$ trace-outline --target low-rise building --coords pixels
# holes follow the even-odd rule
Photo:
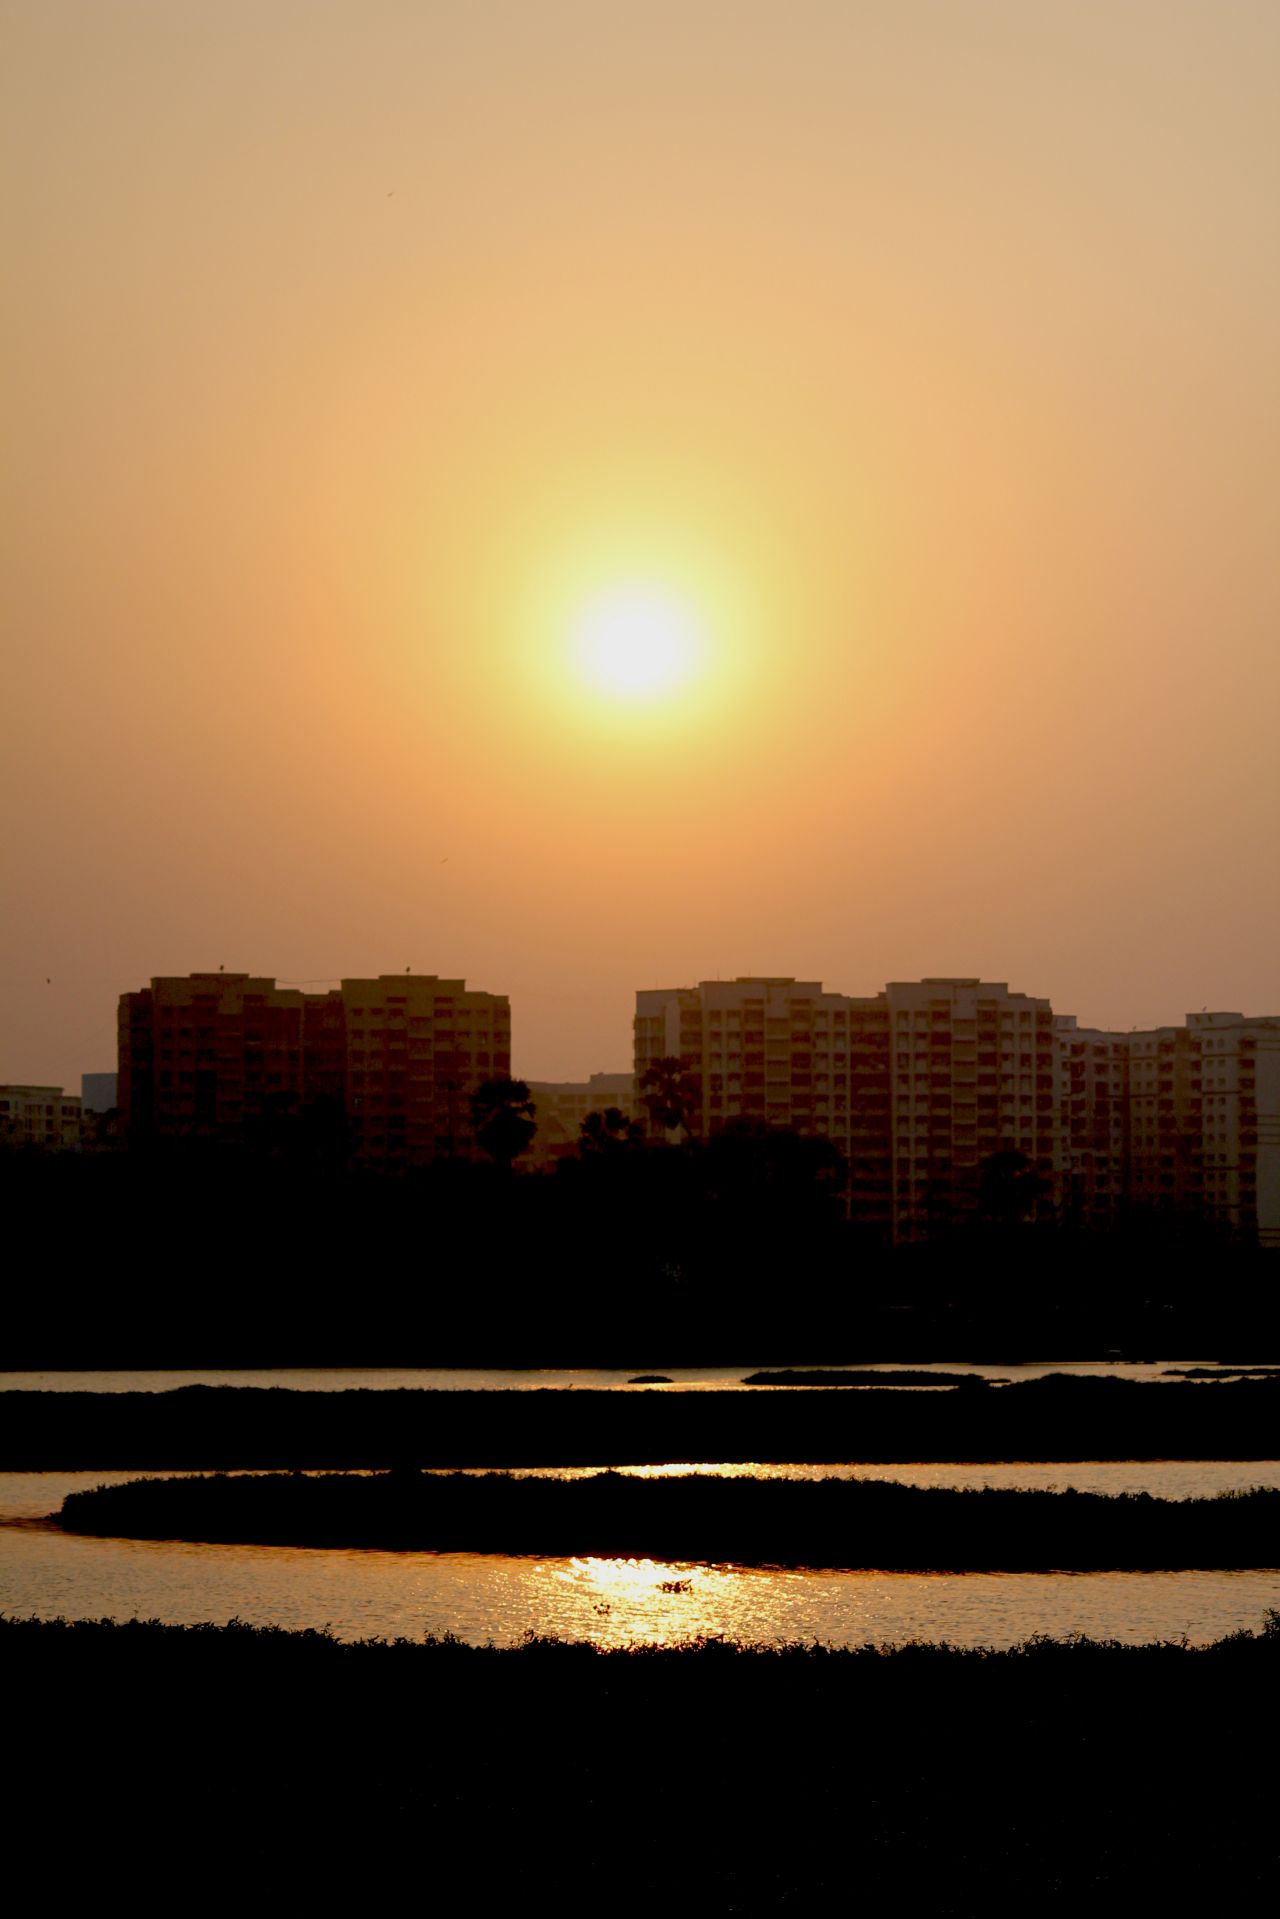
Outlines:
[[[7,1145],[54,1150],[75,1150],[80,1146],[82,1133],[82,1109],[80,1096],[66,1094],[61,1087],[12,1084],[0,1085],[0,1141]]]
[[[537,1134],[520,1163],[536,1170],[545,1170],[578,1146],[582,1124],[589,1114],[615,1108],[630,1120],[634,1115],[633,1082],[631,1073],[596,1072],[585,1081],[555,1082],[527,1081],[536,1109]]]

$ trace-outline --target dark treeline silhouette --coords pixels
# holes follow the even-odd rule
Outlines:
[[[21,1852],[66,1895],[100,1896],[105,1874],[125,1874],[197,1905],[271,1897],[368,1900],[370,1885],[410,1883],[421,1896],[493,1909],[531,1896],[605,1903],[612,1912],[818,1912],[852,1904],[956,1914],[1266,1909],[1278,1865],[1273,1776],[1256,1739],[1280,1669],[1280,1631],[1235,1635],[1207,1648],[1034,1641],[1011,1651],[747,1649],[723,1642],[612,1652],[536,1639],[509,1651],[440,1642],[345,1645],[317,1632],[0,1620],[0,1682],[7,1709],[0,1792]]]
[[[0,1470],[457,1467],[604,1466],[675,1462],[865,1462],[1126,1459],[1268,1459],[1276,1456],[1280,1382],[1273,1376],[1218,1382],[1150,1383],[1061,1375],[990,1389],[846,1391],[479,1391],[355,1390],[336,1392],[197,1386],[165,1392],[96,1393],[21,1391],[0,1392]]]
[[[1280,1552],[1280,1489],[1265,1488],[1198,1499],[1170,1500],[1139,1494],[923,1488],[889,1482],[833,1478],[799,1481],[690,1475],[645,1479],[611,1473],[576,1479],[403,1472],[386,1474],[267,1474],[138,1480],[68,1495],[58,1518],[67,1531],[109,1536],[318,1547],[638,1558],[777,1566],[923,1572],[1228,1569],[1272,1565]]]
[[[890,1388],[942,1388],[959,1386],[984,1389],[991,1383],[984,1374],[918,1369],[817,1369],[786,1368],[761,1370],[744,1376],[743,1385],[831,1388],[847,1387],[885,1389]],[[1216,1376],[1217,1368],[1205,1368],[1206,1373]]]
[[[492,1157],[444,1160],[396,1178],[352,1171],[320,1149],[227,1155],[199,1146],[144,1155],[0,1153],[0,1204],[11,1241],[57,1257],[12,1280],[5,1312],[8,1368],[217,1365],[470,1364],[678,1365],[723,1362],[727,1351],[754,1360],[987,1359],[1156,1351],[1263,1358],[1280,1330],[1274,1257],[1154,1224],[1092,1243],[1025,1221],[986,1222],[944,1241],[888,1252],[843,1215],[840,1160],[828,1143],[762,1128],[723,1132],[706,1145],[642,1146],[605,1114],[553,1173],[532,1176],[508,1163],[525,1126],[518,1081],[480,1120]]]

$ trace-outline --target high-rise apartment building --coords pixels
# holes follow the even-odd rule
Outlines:
[[[1040,1173],[1043,1211],[1051,1211],[1062,1197],[1062,1151],[1053,1016],[1050,1003],[971,977],[892,983],[876,996],[856,997],[827,992],[817,983],[770,976],[638,992],[635,1021],[636,1087],[655,1060],[678,1056],[697,1085],[689,1128],[703,1139],[732,1119],[750,1119],[829,1139],[850,1163],[850,1213],[860,1223],[895,1242],[922,1239],[973,1219],[980,1209],[982,1164],[1001,1150],[1024,1153]]]
[[[871,998],[851,1000],[848,1011],[849,1025],[848,1147],[838,1141],[849,1162],[849,1200],[851,1217],[881,1241],[893,1237],[895,1212],[894,1096],[892,1027],[886,993]]]
[[[1015,1151],[1032,1163],[1040,1177],[1043,1211],[1052,1210],[1059,1197],[1061,1165],[1052,1008],[1048,1000],[1010,992],[1007,985],[967,977],[890,983],[885,994],[891,1026],[893,1237],[899,1241],[922,1239],[974,1219],[979,1214],[982,1164],[999,1152]]]
[[[510,1076],[511,1038],[509,1001],[503,996],[468,990],[463,980],[406,974],[343,982],[340,991],[346,1046],[346,1103],[352,1158],[359,1165],[396,1167],[470,1154],[474,1149],[470,1105],[472,1095],[484,1081]]]
[[[827,992],[819,983],[769,975],[637,994],[633,1073],[536,1088],[546,1160],[574,1145],[585,1112],[613,1105],[643,1113],[642,1077],[657,1060],[678,1057],[694,1088],[688,1127],[703,1140],[733,1120],[751,1120],[830,1140],[848,1160],[851,1216],[887,1240],[919,1240],[974,1220],[983,1207],[983,1166],[1001,1151],[1023,1154],[1040,1176],[1040,1212],[1092,1230],[1155,1214],[1206,1220],[1246,1242],[1280,1247],[1280,1018],[1203,1011],[1179,1026],[1123,1034],[1083,1028],[1041,1000],[972,977],[896,982],[867,998]],[[122,1139],[133,1147],[183,1140],[275,1149],[306,1139],[299,1121],[318,1122],[309,1138],[337,1142],[354,1165],[397,1169],[474,1152],[470,1099],[483,1080],[510,1076],[510,1009],[506,997],[469,990],[463,980],[407,974],[346,981],[327,993],[304,993],[264,978],[219,972],[159,979],[120,1000],[118,1099]],[[52,1087],[0,1087],[0,1121],[7,1138],[64,1146],[80,1143],[80,1102]]]
[[[692,1133],[704,1139],[734,1119],[754,1121],[828,1139],[849,1159],[851,1212],[865,1227],[887,1238],[893,1226],[890,1025],[886,995],[863,999],[827,992],[819,983],[775,976],[700,983],[697,987],[643,991],[637,993],[634,1052],[637,1111],[643,1111],[642,1077],[651,1065],[662,1058],[681,1057],[699,1089],[690,1120]]]
[[[330,993],[305,994],[267,979],[223,973],[153,980],[149,988],[120,998],[118,1102],[124,1138],[132,1147],[195,1139],[240,1148],[281,1143],[292,1120],[326,1112],[340,1121],[353,1163],[395,1169],[473,1150],[469,1100],[483,1080],[510,1075],[510,1011],[506,997],[469,991],[463,981],[409,974],[345,981]]]
[[[1196,1131],[1201,1158],[1199,1195],[1206,1217],[1242,1238],[1267,1247],[1280,1248],[1280,1018],[1208,1011],[1188,1016],[1193,1098],[1199,1098],[1199,1122]]]
[[[1073,1222],[1095,1228],[1164,1215],[1212,1225],[1246,1243],[1280,1247],[1280,1019],[1207,1011],[1189,1015],[1183,1025],[1120,1033],[1082,1031],[1071,1018],[1057,1019],[1064,1156],[1064,1216]]]
[[[304,1097],[303,993],[278,987],[272,979],[220,972],[154,979],[148,988],[122,995],[119,1003],[117,1096],[123,1137],[132,1148],[200,1138],[231,1146],[259,1144],[268,1130],[299,1109]]]
[[[649,1066],[663,1057],[680,1057],[699,1090],[688,1121],[695,1136],[704,1138],[732,1119],[752,1119],[829,1139],[850,1162],[850,1204],[855,1219],[897,1240],[920,1239],[976,1215],[982,1160],[1005,1148],[1024,1152],[1041,1173],[1047,1207],[1055,1202],[1060,1171],[1052,1012],[1047,1001],[1010,993],[1006,985],[965,978],[891,984],[877,996],[861,998],[826,992],[818,983],[771,976],[638,993],[635,1024],[636,1088]]]
[[[1062,1164],[1062,1220],[1074,1228],[1110,1228],[1120,1224],[1129,1198],[1129,1036],[1080,1027],[1074,1016],[1055,1016],[1054,1029],[1056,1047]]]
[[[1203,1196],[1199,1072],[1188,1026],[1134,1031],[1122,1036],[1128,1057],[1128,1207],[1143,1213],[1158,1211],[1199,1212]]]
[[[643,1100],[640,1082],[649,1067],[662,1058],[680,1057],[699,1088],[689,1122],[693,1135],[705,1138],[734,1118],[750,1119],[832,1139],[845,1152],[849,1146],[850,1014],[853,1009],[876,1004],[825,992],[820,984],[781,977],[763,977],[701,983],[696,987],[639,991],[636,1004],[634,1058],[638,1100]]]

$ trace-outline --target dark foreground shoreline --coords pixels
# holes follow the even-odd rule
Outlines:
[[[71,1494],[64,1500],[58,1522],[69,1532],[102,1536],[302,1547],[644,1558],[765,1566],[921,1572],[1130,1571],[1257,1568],[1280,1564],[1280,1488],[1171,1501],[1138,1494],[923,1488],[873,1480],[826,1479],[817,1481],[689,1476],[644,1479],[609,1473],[575,1480],[402,1471],[383,1474],[280,1474],[136,1480]]]
[[[626,1393],[590,1390],[474,1391],[385,1390],[301,1391],[281,1388],[192,1386],[160,1393],[0,1392],[0,1470],[467,1467],[557,1466],[700,1462],[833,1463],[1275,1458],[1280,1450],[1280,1377],[1152,1383],[1106,1378],[1055,1375],[996,1388],[939,1390],[676,1392],[663,1388]]]
[[[1011,1651],[746,1649],[725,1643],[613,1652],[538,1640],[506,1652],[443,1643],[341,1644],[321,1634],[225,1627],[0,1621],[0,1672],[8,1718],[0,1781],[14,1847],[65,1896],[124,1881],[144,1911],[180,1899],[200,1911],[242,1902],[391,1896],[491,1910],[506,1902],[721,1913],[907,1908],[945,1914],[1263,1908],[1279,1862],[1271,1771],[1253,1736],[1274,1712],[1280,1636],[1273,1628],[1197,1648],[1036,1641]]]

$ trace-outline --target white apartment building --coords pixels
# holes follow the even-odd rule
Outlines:
[[[80,1097],[66,1094],[61,1087],[7,1084],[0,1086],[0,1143],[56,1150],[69,1150],[80,1147],[82,1135],[82,1105]]]

